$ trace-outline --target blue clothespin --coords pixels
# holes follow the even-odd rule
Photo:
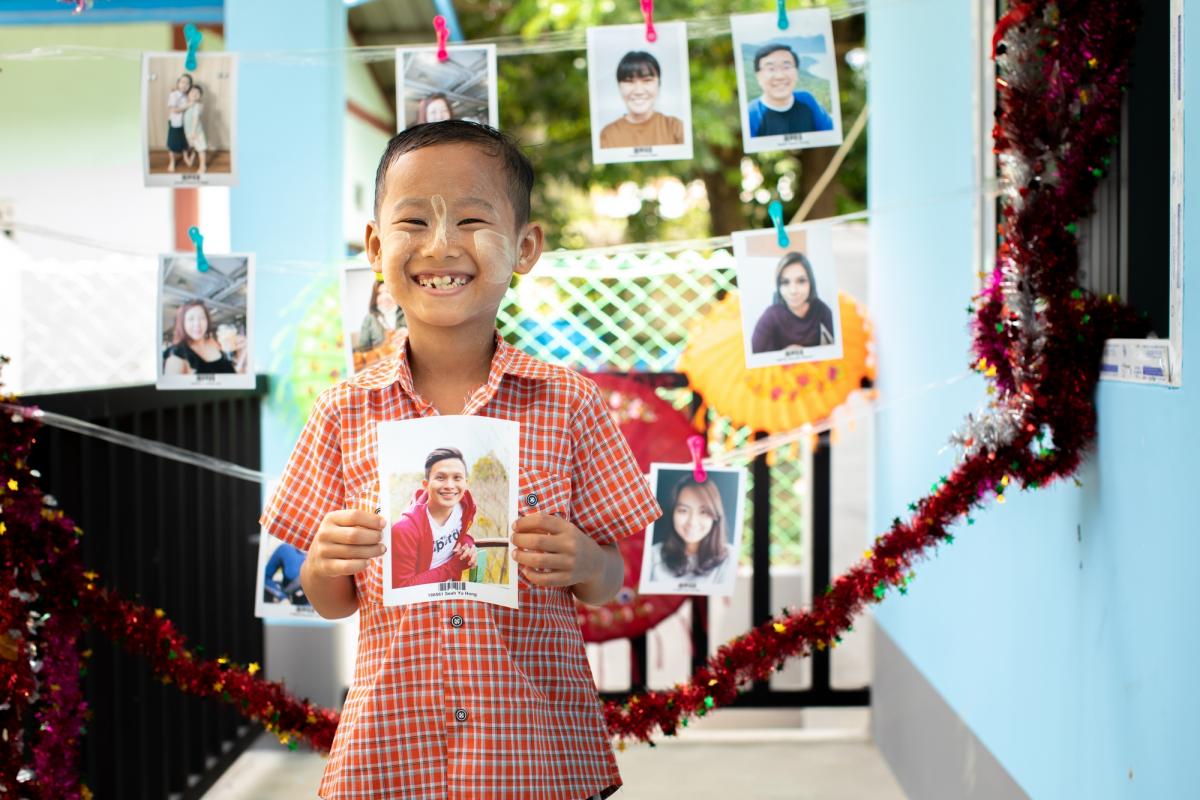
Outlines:
[[[787,15],[786,0],[777,0],[777,4],[778,16],[777,25],[780,30],[785,30],[789,27],[789,23]]]
[[[776,229],[778,246],[781,248],[785,248],[789,246],[790,240],[784,226],[782,203],[778,200],[773,200],[768,206],[768,213]]]
[[[203,252],[203,237],[200,233],[198,227],[193,226],[188,229],[188,236],[194,244],[196,248],[196,258],[197,268],[199,272],[207,272],[210,266]]]
[[[195,25],[188,23],[184,29],[184,35],[187,46],[187,54],[185,64],[186,70],[193,70],[197,69],[196,51],[202,39],[202,33]]]

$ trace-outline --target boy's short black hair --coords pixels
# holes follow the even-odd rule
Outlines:
[[[618,64],[616,73],[618,83],[632,80],[638,78],[654,77],[661,80],[661,68],[659,63],[653,55],[644,51],[630,51],[623,56]]]
[[[449,447],[438,448],[429,453],[424,464],[424,473],[426,480],[430,476],[432,466],[440,461],[449,460],[459,460],[466,468],[465,459],[461,451],[455,448]]]
[[[508,179],[509,199],[514,211],[516,225],[518,229],[529,221],[531,209],[530,197],[534,181],[534,169],[514,138],[489,126],[465,120],[448,120],[416,125],[397,134],[391,138],[380,160],[376,174],[374,208],[376,221],[379,217],[380,205],[384,195],[387,172],[392,163],[401,155],[430,146],[457,143],[473,144],[483,149],[485,153],[499,159]]]
[[[193,90],[197,91],[203,95],[204,91],[201,85],[197,84],[193,84],[189,90],[189,94]]]
[[[760,61],[767,56],[775,52],[786,51],[792,56],[795,66],[799,67],[799,62],[798,55],[789,45],[781,43],[770,43],[763,46],[756,52],[754,62],[754,68],[757,73],[760,67]]]

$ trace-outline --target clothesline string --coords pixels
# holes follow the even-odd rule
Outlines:
[[[650,276],[689,270],[733,269],[732,259],[713,267],[705,258],[667,259],[660,263],[648,263],[627,267],[615,267],[600,260],[620,255],[645,256],[655,254],[668,255],[681,253],[727,251],[732,247],[731,236],[717,236],[699,239],[633,243],[570,250],[554,250],[543,253],[542,260],[550,269],[532,273],[532,277],[603,277],[607,275],[626,277]],[[975,185],[925,196],[919,200],[874,207],[836,216],[807,220],[804,224],[844,225],[905,211],[934,206],[966,196],[995,197],[1001,189],[999,181],[991,180]],[[46,226],[18,221],[0,222],[0,232],[24,233],[116,254],[155,259],[164,252],[82,236]],[[365,261],[355,258],[329,261],[263,258],[260,254],[256,261],[256,270],[263,271],[316,276],[325,272],[330,266],[345,265],[367,266]]]
[[[53,412],[12,403],[0,403],[0,411],[27,419],[35,419],[45,425],[68,431],[223,475],[261,484],[268,484],[275,479],[261,471],[252,469],[218,458]],[[843,405],[840,412],[818,423],[804,425],[757,440],[745,446],[707,457],[702,462],[707,466],[725,466],[748,462],[759,455],[799,442],[805,441],[813,435],[832,430],[839,425],[847,425],[924,398],[931,393],[962,381],[972,373],[966,372],[959,375],[930,383],[906,393],[887,403],[873,402],[864,409],[850,410],[850,405]]]
[[[394,45],[375,45],[340,48],[255,51],[218,51],[237,52],[240,60],[252,62],[278,62],[300,65],[324,63],[337,58],[347,58],[353,61],[367,63],[394,60],[396,47],[422,46],[421,41]],[[535,41],[520,35],[489,37],[449,43],[451,48],[455,46],[494,44],[498,57],[506,57],[586,50],[586,28],[541,33]],[[0,51],[0,61],[89,60],[107,59],[141,61],[143,50],[126,48],[60,45],[52,47],[40,47],[22,51]],[[686,22],[688,40],[713,38],[731,33],[730,16],[721,16],[655,20],[658,25],[669,22]],[[844,2],[810,5],[798,10],[827,7],[833,20],[864,14],[867,9],[867,0],[844,0]],[[431,27],[428,46],[435,46]],[[214,52],[201,49],[199,55]],[[897,3],[908,0],[890,0]]]

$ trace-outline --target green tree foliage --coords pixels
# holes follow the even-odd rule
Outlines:
[[[692,110],[695,148],[694,160],[593,166],[591,156],[586,49],[504,57],[499,60],[500,124],[526,144],[540,176],[533,203],[539,219],[547,223],[548,246],[574,248],[596,243],[589,236],[588,218],[593,217],[588,193],[593,187],[611,189],[629,180],[643,186],[662,176],[675,176],[687,184],[700,179],[707,190],[709,211],[675,220],[662,219],[655,200],[645,200],[640,211],[626,219],[624,241],[650,241],[726,234],[735,229],[769,226],[765,202],[743,196],[743,156],[732,39],[728,34],[690,40]],[[455,0],[467,40],[517,34],[534,41],[544,34],[601,25],[641,23],[640,5],[634,0]],[[785,203],[785,214],[790,218],[832,157],[835,147],[757,155],[752,158],[763,176],[762,186],[777,198],[781,179],[793,198]],[[834,21],[844,131],[848,131],[865,102],[865,84],[846,65],[843,56],[849,49],[862,46],[865,33],[862,15]],[[839,177],[808,216],[815,219],[865,206],[865,137],[850,152]],[[774,10],[774,3],[716,0],[700,3],[677,0],[655,0],[656,22]],[[806,5],[792,1],[790,8]]]

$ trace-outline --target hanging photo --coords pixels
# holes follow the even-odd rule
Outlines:
[[[236,55],[223,53],[196,54],[196,69],[185,69],[186,54],[182,52],[144,54],[142,64],[142,98],[143,166],[146,186],[230,186],[236,184]]]
[[[255,388],[252,360],[253,265],[251,256],[234,254],[207,256],[208,270],[199,271],[195,254],[160,255],[158,294],[158,339],[157,388],[162,389],[204,389]]]
[[[837,272],[833,254],[831,226],[825,222],[787,227],[789,246],[781,249],[774,229],[734,232],[732,236],[740,298],[746,365],[751,368],[842,358],[843,350],[840,309],[837,299]]]
[[[842,133],[836,58],[829,8],[815,8],[788,12],[789,28],[782,30],[778,27],[778,15],[770,13],[732,16],[731,22],[745,153],[840,145]]]
[[[452,45],[447,47],[449,59],[439,62],[435,47],[398,48],[396,52],[397,115],[399,131],[418,124],[455,119],[466,120],[497,127],[498,121],[496,49],[494,45]]]
[[[310,603],[300,583],[300,569],[306,557],[305,552],[264,532],[260,536],[256,578],[255,616],[259,618],[315,618],[319,616]]]
[[[517,515],[519,424],[511,421],[471,415],[445,415],[379,423],[378,428],[378,453],[381,514],[387,521],[384,538],[388,549],[383,558],[383,605],[404,605],[417,602],[467,599],[517,608],[517,567],[511,556],[510,532]]]
[[[645,25],[626,25],[589,28],[587,32],[588,68],[593,156],[596,164],[685,159],[693,158],[688,42],[685,23],[666,23],[656,26],[656,42],[647,42]]]
[[[353,265],[345,268],[342,273],[342,305],[343,337],[348,373],[353,375],[382,360],[394,355],[403,343],[406,326],[403,312],[383,282],[378,280],[375,272],[367,265]]]
[[[654,594],[728,596],[733,594],[742,537],[746,475],[745,468],[707,467],[705,481],[696,480],[693,465],[652,463],[649,478],[664,514],[651,526],[644,551],[638,592],[644,595]]]

